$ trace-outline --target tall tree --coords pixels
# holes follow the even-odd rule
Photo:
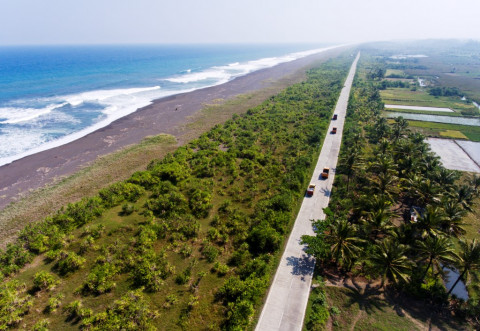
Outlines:
[[[470,272],[480,270],[480,243],[476,239],[472,239],[474,240],[468,241],[460,240],[459,244],[461,249],[458,255],[458,260],[457,265],[461,273],[453,285],[448,292],[447,295],[450,295],[453,290],[461,279],[468,276]]]
[[[381,286],[383,287],[387,279],[392,282],[395,283],[402,281],[406,282],[408,279],[413,266],[413,262],[409,260],[405,254],[406,250],[406,247],[390,237],[383,240],[376,246],[374,251],[370,258],[371,261],[376,268],[380,271],[382,278],[382,282]]]
[[[425,278],[431,266],[432,266],[438,270],[441,270],[440,263],[445,264],[450,263],[454,263],[457,257],[453,249],[453,245],[449,239],[443,236],[432,236],[427,238],[424,240],[418,240],[418,252],[420,258],[428,261],[425,271],[421,279],[422,283]]]
[[[330,250],[334,259],[335,263],[345,265],[348,271],[351,267],[353,262],[358,258],[359,252],[359,245],[364,241],[357,236],[357,229],[355,225],[351,224],[346,220],[336,220],[330,225],[329,230],[325,236],[325,240],[330,246]]]

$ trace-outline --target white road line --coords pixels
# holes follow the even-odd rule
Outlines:
[[[308,301],[315,262],[313,258],[304,252],[304,245],[300,245],[301,235],[314,235],[311,219],[324,219],[323,208],[328,206],[339,152],[350,91],[360,55],[359,52],[352,65],[336,105],[335,112],[338,116],[337,120],[332,120],[321,150],[311,181],[317,185],[313,197],[305,197],[290,235],[265,303],[256,328],[257,331],[284,330],[301,330]],[[328,179],[322,180],[320,175],[325,167],[330,167],[330,175]],[[330,133],[333,127],[337,127],[337,134]]]

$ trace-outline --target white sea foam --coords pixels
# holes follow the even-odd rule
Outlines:
[[[96,101],[101,103],[105,108],[101,111],[105,116],[93,125],[73,133],[65,133],[66,135],[61,138],[53,140],[46,140],[44,131],[36,129],[30,130],[26,130],[19,128],[10,128],[2,129],[2,145],[11,146],[7,148],[2,148],[0,155],[6,155],[0,158],[0,166],[7,164],[24,157],[69,143],[89,134],[108,125],[114,121],[152,103],[153,100],[179,93],[191,92],[194,89],[174,90],[160,90],[158,86],[149,88],[135,89],[105,90],[82,93],[82,97],[73,95],[66,97],[55,97],[60,99],[79,100],[84,100],[76,105],[78,105],[84,102],[91,102]],[[63,120],[68,120],[68,115],[62,113],[58,116],[64,116]]]
[[[196,82],[206,81],[210,82],[210,85],[218,85],[240,76],[262,69],[272,67],[281,63],[288,62],[304,57],[325,51],[331,49],[339,47],[338,46],[324,48],[288,54],[284,56],[264,58],[240,63],[241,62],[236,62],[223,66],[217,66],[198,72],[190,72],[178,76],[166,78],[165,80],[176,83],[181,83],[186,84]]]
[[[47,114],[51,112],[55,109],[60,108],[66,105],[68,103],[63,103],[61,104],[51,104],[39,109],[37,108],[10,107],[0,108],[0,120],[0,124],[15,124],[30,121],[39,117]]]

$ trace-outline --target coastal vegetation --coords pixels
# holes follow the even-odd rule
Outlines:
[[[104,188],[94,195],[66,205],[53,215],[24,227],[15,243],[8,244],[0,254],[1,283],[0,288],[0,328],[53,329],[80,328],[90,330],[117,329],[244,329],[252,326],[269,284],[285,239],[288,235],[319,151],[351,60],[347,57],[340,57],[308,71],[306,81],[290,87],[240,116],[236,115],[222,125],[217,125],[198,138],[159,159],[152,160],[146,170],[137,171],[127,179]]]
[[[475,212],[480,195],[480,176],[463,174],[445,169],[426,143],[422,134],[410,130],[409,123],[400,117],[390,121],[381,116],[384,104],[373,75],[361,74],[356,78],[349,103],[338,167],[329,207],[325,210],[326,220],[314,222],[317,236],[303,236],[308,252],[316,257],[316,273],[318,280],[314,281],[315,289],[311,295],[305,327],[309,330],[323,329],[329,320],[333,328],[384,329],[401,325],[408,329],[422,329],[423,322],[442,328],[458,329],[466,321],[477,327],[480,308],[476,290],[480,273],[480,244],[477,240],[464,238],[468,231],[467,217]],[[445,266],[457,268],[459,274],[452,288],[446,289],[442,278]],[[469,283],[470,299],[466,301],[457,298],[450,292],[461,281]],[[376,72],[380,70],[367,69],[374,64],[364,55],[360,71]],[[478,225],[479,219],[471,219]]]

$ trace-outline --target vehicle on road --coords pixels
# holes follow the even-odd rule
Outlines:
[[[333,127],[331,132],[332,134],[336,134],[337,130],[337,127]]]
[[[336,114],[333,115],[333,120],[337,120],[338,115]]]
[[[324,166],[323,171],[321,174],[321,178],[323,179],[327,179],[329,175],[329,167],[325,167]]]
[[[316,184],[310,184],[307,189],[307,196],[313,196],[315,190]]]

